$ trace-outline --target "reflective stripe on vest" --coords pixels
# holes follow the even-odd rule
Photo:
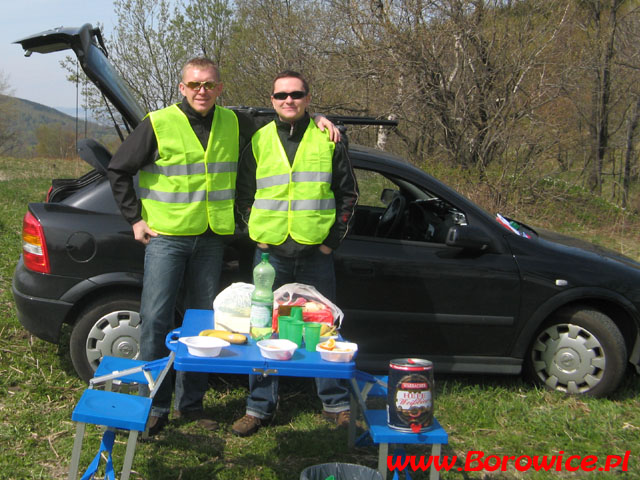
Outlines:
[[[199,235],[209,227],[217,234],[233,234],[235,227],[233,208],[235,196],[235,185],[239,144],[239,133],[237,116],[230,110],[216,105],[206,151],[193,131],[186,116],[176,104],[149,114],[158,144],[159,159],[154,163],[143,168],[139,175],[139,191],[142,204],[142,215],[152,230],[169,235]]]
[[[249,234],[253,241],[275,245],[282,244],[289,235],[297,242],[303,244],[320,244],[326,237],[335,221],[335,200],[331,187],[333,153],[336,145],[329,140],[328,133],[320,131],[311,120],[298,147],[292,166],[279,139],[275,122],[271,122],[254,134],[252,141],[252,147],[257,166],[256,171],[256,193],[249,221]]]

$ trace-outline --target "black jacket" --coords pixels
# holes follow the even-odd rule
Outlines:
[[[110,161],[107,174],[110,181],[114,197],[125,219],[132,225],[142,219],[141,210],[141,203],[135,191],[133,178],[141,168],[157,160],[157,139],[148,115],[127,138],[119,148]],[[194,132],[205,149],[207,145],[214,113],[215,106],[204,117],[194,110],[185,99],[178,105],[187,117]],[[263,125],[264,119],[256,119],[241,112],[235,112],[239,122],[239,151],[242,152],[259,126],[256,121]]]
[[[353,172],[345,143],[341,141],[335,145],[332,166],[332,179],[331,186],[336,202],[336,219],[327,236],[322,243],[333,249],[338,248],[348,231],[358,198],[358,191],[355,176]],[[241,154],[236,185],[236,207],[239,221],[247,225],[256,190],[256,162],[250,142]],[[290,164],[294,161],[295,155],[309,122],[309,114],[304,116],[293,125],[282,121],[276,116],[275,120],[279,137],[288,157]],[[269,250],[275,254],[290,257],[304,254],[318,247],[313,245],[303,245],[296,242],[290,237],[281,246],[269,245]]]

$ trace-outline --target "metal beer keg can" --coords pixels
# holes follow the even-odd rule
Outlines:
[[[391,359],[389,367],[387,409],[388,426],[399,431],[418,433],[429,427],[433,420],[433,404],[434,388],[433,365],[431,361],[415,358]]]

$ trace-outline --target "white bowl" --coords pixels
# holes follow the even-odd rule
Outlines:
[[[282,360],[289,360],[293,355],[298,346],[295,342],[285,339],[266,339],[257,342],[257,345],[260,349],[262,356],[269,359]]]
[[[357,343],[347,342],[335,342],[335,348],[332,350],[323,349],[319,343],[316,347],[316,351],[320,353],[322,359],[331,362],[350,362],[354,357],[358,349]]]
[[[222,348],[231,345],[227,341],[217,337],[201,336],[193,336],[189,337],[183,337],[178,340],[186,345],[190,354],[199,357],[215,357],[219,355]]]

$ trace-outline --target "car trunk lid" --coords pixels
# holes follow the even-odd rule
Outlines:
[[[34,52],[43,54],[70,49],[74,51],[84,72],[118,111],[125,121],[127,128],[132,129],[136,127],[147,113],[138,103],[126,83],[107,59],[108,55],[102,36],[98,28],[93,28],[91,24],[86,24],[80,27],[60,27],[35,34],[13,42],[20,44],[25,51],[25,55],[29,56]]]

